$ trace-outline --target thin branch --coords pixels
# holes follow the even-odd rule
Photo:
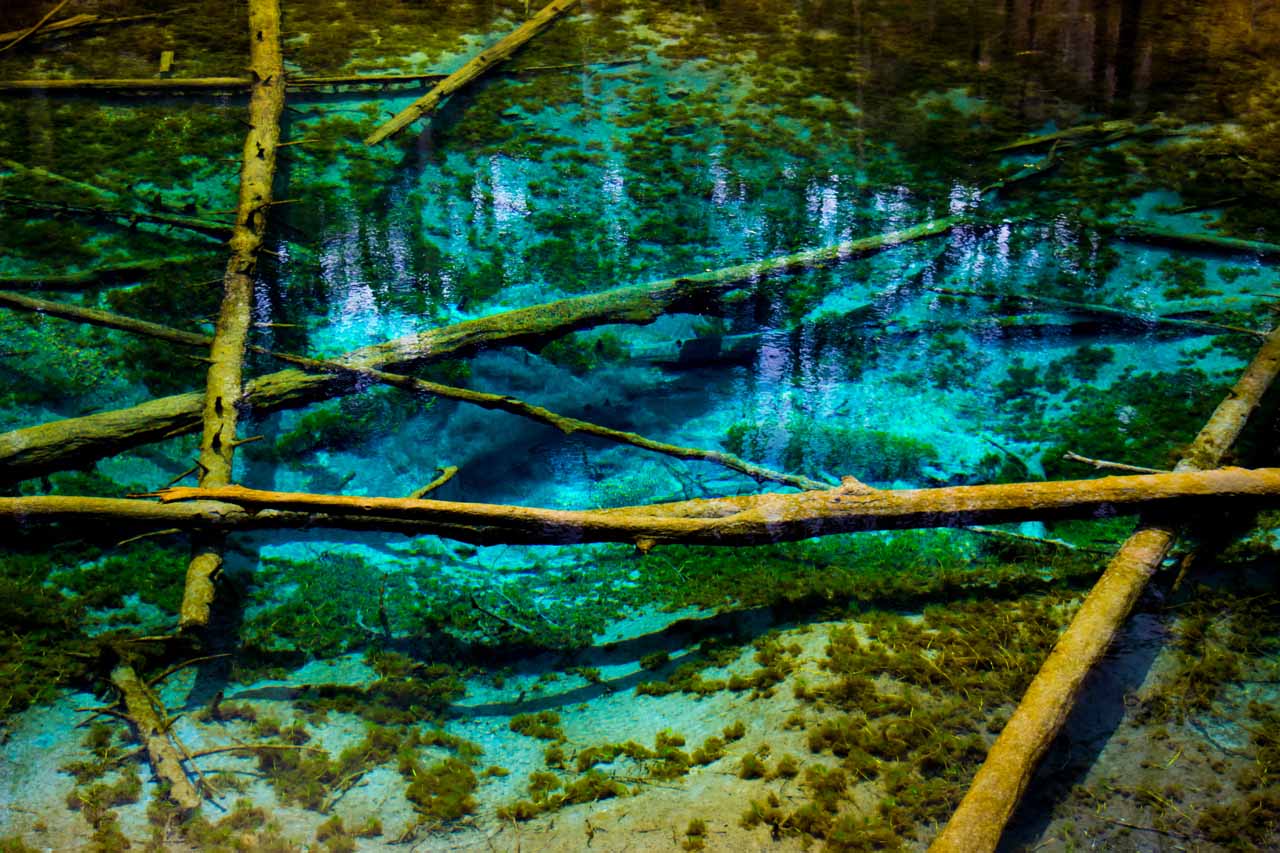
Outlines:
[[[1087,465],[1097,470],[1107,469],[1139,474],[1153,474],[1168,473],[1167,469],[1155,469],[1086,457],[1069,451],[1063,455],[1063,459]]]

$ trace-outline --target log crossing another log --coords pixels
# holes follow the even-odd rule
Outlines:
[[[743,474],[759,482],[773,482],[805,490],[829,488],[831,484],[753,464],[731,454],[659,442],[640,435],[565,416],[507,395],[499,395],[457,387],[355,365],[276,352],[253,345],[250,350],[314,371],[325,373],[351,374],[396,387],[505,412],[556,428],[566,434],[580,433],[681,459],[706,461]],[[214,338],[202,334],[189,332],[96,309],[39,299],[0,290],[0,306],[21,310],[133,333],[182,345],[201,347],[212,345]]]
[[[391,531],[415,535],[435,535],[480,545],[519,544],[563,545],[596,542],[631,543],[644,550],[661,544],[756,545],[860,531],[944,527],[1068,518],[1099,518],[1145,511],[1171,514],[1199,509],[1280,505],[1280,469],[1229,469],[1111,477],[1097,479],[865,492],[855,487],[786,494],[775,493],[596,510],[565,510],[445,501],[272,492],[230,486],[213,489],[175,488],[156,492],[162,503],[142,499],[47,496],[0,499],[0,524],[22,527],[66,522],[80,528],[93,525],[230,532],[234,530],[324,528]]]
[[[558,17],[577,4],[578,0],[554,0],[510,34],[491,47],[483,51],[435,86],[426,94],[375,130],[364,142],[370,146],[376,145],[430,113],[445,99],[481,76],[492,67],[508,59],[528,41],[551,25]]]
[[[966,222],[962,216],[929,220],[908,228],[825,247],[692,275],[625,287],[504,312],[423,332],[351,352],[335,360],[346,364],[393,371],[467,355],[483,349],[514,346],[538,346],[580,330],[611,324],[647,324],[668,313],[706,313],[722,295],[754,286],[771,276],[833,265],[905,244],[946,234]],[[200,428],[203,394],[189,393],[152,400],[129,408],[66,419],[0,434],[0,480],[15,481],[86,464],[140,446]],[[310,375],[295,369],[261,376],[247,384],[245,400],[259,414],[294,407],[351,392],[360,385],[351,375]]]
[[[230,242],[230,253],[224,276],[224,294],[212,344],[202,416],[203,432],[198,463],[201,487],[223,487],[231,483],[238,420],[243,398],[243,361],[251,318],[254,276],[270,210],[285,93],[283,60],[280,43],[280,17],[278,0],[249,0],[250,64],[254,81],[249,107],[250,130],[244,144],[235,227]],[[224,542],[220,535],[196,540],[188,569],[179,623],[184,631],[207,626],[214,594],[214,581],[222,567]]]
[[[994,851],[1038,764],[1066,720],[1087,675],[1106,652],[1136,601],[1178,537],[1178,515],[1156,517],[1145,512],[1139,528],[1119,549],[1046,660],[976,774],[964,799],[930,849],[931,853],[982,853]],[[1280,372],[1280,327],[1272,331],[1231,391],[1214,412],[1176,467],[1174,476],[1187,476],[1220,465],[1253,411]]]

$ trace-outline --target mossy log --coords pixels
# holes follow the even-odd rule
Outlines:
[[[647,324],[668,313],[707,313],[723,294],[754,286],[766,277],[833,265],[906,243],[945,234],[966,221],[961,217],[945,217],[904,229],[822,248],[687,276],[620,288],[496,314],[435,329],[357,350],[333,360],[349,365],[395,371],[470,354],[488,348],[515,346],[537,347],[576,331],[611,324]],[[191,432],[200,427],[203,393],[189,393],[152,400],[133,407],[67,419],[0,434],[0,480],[14,481],[85,465],[135,447]],[[362,385],[354,375],[315,375],[289,369],[256,378],[246,385],[245,402],[257,415],[289,408],[351,392]]]
[[[1136,222],[1118,223],[1093,223],[1093,227],[1120,240],[1166,246],[1177,249],[1203,252],[1253,255],[1262,258],[1280,258],[1280,244],[1264,241],[1253,240],[1206,233],[1192,233]]]
[[[0,54],[15,48],[44,29],[53,16],[70,2],[70,0],[59,0],[36,24],[29,28],[19,31],[15,37],[7,40],[5,44],[0,45]]]
[[[1180,132],[1173,123],[1166,122],[1162,123],[1139,124],[1129,119],[1118,119],[1084,125],[1080,125],[1056,131],[1024,137],[993,149],[996,153],[1004,153],[1058,143],[1068,143],[1083,139],[1098,138],[1108,142],[1136,136],[1156,133],[1173,135]]]
[[[72,524],[77,530],[96,525],[228,532],[237,530],[324,528],[391,531],[415,535],[435,535],[480,545],[531,544],[630,543],[644,550],[659,544],[756,545],[860,531],[944,527],[1070,518],[1101,518],[1144,511],[1169,513],[1280,505],[1280,470],[1227,468],[1209,471],[1108,477],[1098,479],[865,492],[856,481],[850,487],[786,494],[776,493],[594,510],[563,510],[445,501],[272,492],[231,486],[214,489],[176,488],[159,491],[160,503],[143,499],[49,496],[0,499],[0,523],[25,527],[55,523]]]
[[[111,682],[121,694],[125,715],[134,728],[157,778],[169,784],[169,796],[180,807],[189,811],[198,808],[202,802],[202,798],[187,775],[182,763],[182,757],[170,737],[170,722],[164,713],[164,706],[131,666],[121,663],[111,671]]]
[[[0,277],[0,287],[25,290],[60,291],[78,292],[100,287],[108,287],[126,283],[137,283],[149,274],[169,267],[186,265],[195,261],[196,257],[182,256],[96,267],[72,273],[55,273]]]
[[[177,10],[111,17],[96,14],[84,13],[46,23],[36,32],[30,34],[27,38],[34,41],[54,36],[65,36],[87,30],[170,16],[176,14]],[[29,29],[0,33],[0,42],[10,42],[29,32]]]
[[[567,434],[579,433],[681,459],[706,461],[743,474],[759,482],[774,482],[804,490],[829,488],[831,484],[753,464],[731,454],[659,442],[637,434],[562,415],[507,395],[500,395],[447,385],[361,366],[276,352],[255,346],[250,350],[320,373],[352,374],[383,384],[505,412],[553,427]],[[182,345],[201,347],[212,345],[214,338],[91,308],[39,299],[0,290],[0,306],[7,307],[129,332]]]
[[[159,92],[167,94],[202,93],[248,93],[252,85],[252,78],[241,76],[213,76],[193,78],[58,78],[0,80],[0,92],[36,92],[50,94],[62,93],[105,92],[120,96],[143,95]],[[334,87],[360,90],[364,89],[377,90],[390,86],[432,83],[448,79],[449,73],[425,72],[414,74],[299,75],[286,76],[286,91],[297,92]],[[494,73],[517,76],[522,75],[635,64],[644,60],[633,57],[622,59],[509,68]]]
[[[0,81],[0,92],[110,92],[114,94],[139,94],[155,92],[223,92],[248,91],[252,82],[250,78],[238,76],[185,78],[97,78],[93,79],[77,78],[24,79]]]
[[[428,114],[447,98],[481,76],[492,67],[508,59],[527,42],[548,27],[562,14],[577,4],[578,0],[553,0],[522,25],[491,47],[481,52],[434,87],[429,92],[379,127],[363,141],[370,146],[376,145]]]
[[[1179,532],[1177,519],[1193,517],[1186,513],[1156,517],[1144,513],[1139,528],[1120,548],[1039,671],[977,773],[963,801],[930,849],[934,853],[975,853],[994,851],[1038,764],[1067,719],[1087,675],[1105,653],[1144,589],[1172,546]],[[1192,476],[1220,465],[1250,416],[1280,372],[1280,327],[1272,331],[1248,367],[1189,447],[1172,476]],[[1215,512],[1227,508],[1214,504]]]
[[[5,195],[0,197],[0,206],[6,205],[55,214],[59,216],[81,216],[94,219],[121,222],[131,228],[142,223],[179,228],[217,239],[227,238],[234,233],[234,225],[187,215],[162,212],[113,208],[115,207],[68,204]]]
[[[230,241],[230,254],[224,275],[224,294],[213,339],[202,416],[203,431],[198,460],[200,486],[214,488],[231,484],[237,427],[243,394],[243,362],[251,319],[254,277],[272,200],[272,190],[285,94],[278,0],[249,0],[250,62],[254,83],[249,105],[249,130],[244,143],[235,228]],[[180,627],[187,631],[207,626],[214,593],[214,581],[222,567],[224,542],[217,536],[196,541],[188,570],[180,615]]]
[[[1196,319],[1151,314],[1092,303],[1084,303],[1050,297],[1002,293],[993,291],[984,291],[931,287],[928,291],[948,296],[993,300],[1002,305],[1025,306],[1042,306],[1049,309],[1059,309],[1067,312],[1116,318],[1140,326],[1177,326],[1214,332],[1246,335],[1261,339],[1266,337],[1266,332]]]

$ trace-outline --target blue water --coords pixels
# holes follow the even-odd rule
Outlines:
[[[798,253],[960,215],[952,231],[819,268],[764,278],[697,312],[672,313],[644,325],[603,324],[533,346],[498,346],[420,369],[420,374],[679,446],[713,450],[834,485],[844,476],[895,489],[1099,476],[1062,453],[1169,469],[1246,365],[1273,321],[1274,254],[1114,233],[1116,225],[1276,243],[1273,108],[1279,21],[1270,9],[1146,9],[1143,4],[659,3],[639,1],[577,8],[495,72],[389,143],[369,149],[359,139],[421,94],[421,89],[290,91],[268,235],[256,274],[252,344],[322,358],[501,312]],[[43,849],[120,849],[118,836],[180,849],[478,849],[832,849],[924,848],[945,820],[1021,691],[996,673],[1033,671],[1134,519],[1006,524],[1000,533],[952,530],[846,535],[773,548],[474,545],[433,537],[323,530],[236,533],[229,540],[214,629],[194,642],[154,641],[175,631],[189,544],[181,531],[130,543],[88,527],[13,526],[2,566],[13,628],[0,687],[0,835]],[[1276,843],[1270,754],[1277,645],[1271,517],[1194,532],[1161,572],[1047,762],[1007,837],[1009,849],[1256,849]],[[243,97],[0,93],[0,278],[60,275],[167,257],[183,263],[83,289],[10,281],[19,291],[212,335],[226,253],[222,241],[177,229],[25,207],[20,200],[225,217],[235,205]],[[684,461],[444,399],[370,386],[340,398],[242,418],[234,481],[253,489],[402,498],[457,466],[432,499],[589,510],[791,489],[704,462]],[[74,709],[112,701],[108,675],[118,659],[151,673],[203,654],[223,655],[166,678],[159,693],[190,750],[286,738],[262,721],[299,722],[328,762],[384,724],[403,749],[297,770],[320,794],[284,793],[286,773],[256,753],[195,758],[215,780],[201,814],[215,823],[241,799],[264,813],[217,831],[156,813],[165,796],[136,756],[77,782],[64,768],[92,753]],[[7,308],[0,311],[0,431],[114,410],[204,387],[202,352]],[[523,3],[283,9],[289,75],[449,71],[517,25]],[[176,44],[179,77],[239,73],[241,26],[226,9],[201,6],[177,20],[124,25],[0,53],[0,78],[154,76],[155,53]],[[161,488],[190,468],[199,439],[189,433],[5,481],[6,495],[132,495]],[[897,709],[813,696],[846,674],[827,641],[853,630],[867,649],[951,661],[972,683],[856,660]],[[834,751],[813,734],[852,713],[904,752]],[[598,786],[537,815],[510,813],[550,772],[561,787]],[[72,791],[128,780],[136,765],[142,787],[101,810],[66,805]],[[1266,408],[1228,462],[1265,467],[1273,455]],[[682,662],[723,687],[655,694],[644,682],[680,679]],[[518,714],[556,713],[563,742],[519,734]],[[703,764],[689,756],[739,718],[749,733]],[[652,751],[587,767],[586,749],[631,740]],[[771,630],[788,650],[776,684],[728,686],[770,669]],[[1124,120],[1130,123],[1000,152],[1015,139]],[[0,13],[0,30],[27,26],[46,11],[19,4]],[[441,691],[435,699],[387,700],[388,685]],[[818,775],[837,767],[852,779],[825,800]],[[328,704],[315,685],[353,685],[349,704]],[[246,377],[282,369],[269,355],[248,354]],[[484,750],[415,740],[440,729]],[[672,732],[684,739],[683,771],[669,774]],[[938,740],[899,733],[918,714]],[[791,818],[743,818],[750,802]],[[745,769],[748,755],[776,768],[763,779]],[[155,11],[142,2],[111,5],[111,15]],[[1185,554],[1195,554],[1188,581],[1172,581]]]

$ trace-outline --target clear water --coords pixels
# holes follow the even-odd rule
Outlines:
[[[770,468],[835,484],[846,474],[887,489],[1098,476],[1063,453],[1169,468],[1247,363],[1273,320],[1277,57],[1280,13],[1255,3],[587,3],[396,140],[371,150],[359,141],[422,88],[290,90],[267,244],[256,278],[253,344],[322,359],[469,319],[810,250],[959,215],[949,232],[816,269],[763,278],[705,305],[642,325],[604,324],[529,346],[495,346],[415,372],[675,445],[730,452]],[[126,543],[110,530],[27,525],[7,531],[0,837],[48,849],[157,845],[177,849],[504,849],[921,849],[936,835],[1056,634],[1134,521],[1126,518],[827,538],[758,548],[470,545],[434,537],[314,530],[233,535],[213,630],[199,647],[145,640],[173,632],[191,543],[174,533]],[[1275,844],[1275,574],[1268,514],[1190,537],[1157,580],[1086,695],[1005,839],[1011,849],[1251,849]],[[242,96],[0,91],[0,276],[18,291],[211,335],[227,253],[219,238],[29,203],[171,211],[221,220],[235,204],[245,100]],[[785,490],[706,462],[684,461],[452,401],[372,386],[339,398],[243,418],[235,480],[254,489],[404,497],[455,465],[456,473],[432,498],[583,510]],[[23,429],[204,388],[202,352],[8,308],[0,313],[0,430]],[[448,72],[516,26],[525,4],[284,4],[285,56],[290,75]],[[238,74],[245,64],[244,10],[203,2],[178,14],[41,39],[0,54],[0,79],[154,77],[161,50],[175,50],[174,77]],[[159,688],[178,737],[192,752],[236,743],[307,748],[197,756],[209,788],[200,823],[174,818],[140,756],[71,774],[72,762],[129,751],[124,724],[89,730],[75,709],[113,701],[107,676],[121,655],[148,674],[205,653],[226,655],[174,673]],[[158,489],[189,468],[199,438],[186,434],[6,480],[7,495],[130,495]],[[162,258],[176,262],[101,285],[55,287],[49,277]],[[1266,466],[1274,452],[1268,408],[1231,461]],[[0,11],[0,30],[28,26],[48,10],[18,2]],[[116,17],[164,10],[134,0],[74,8]],[[705,741],[739,719],[747,733],[717,751]],[[645,746],[607,761],[588,750],[629,741]],[[270,356],[248,355],[247,376],[282,369]],[[1015,139],[1084,129],[1002,152]],[[1196,237],[1256,241],[1242,250]],[[547,732],[521,726],[539,712]]]

